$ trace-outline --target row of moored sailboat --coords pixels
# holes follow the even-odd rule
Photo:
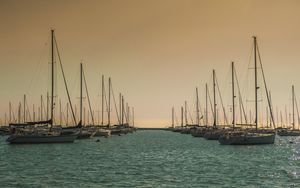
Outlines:
[[[262,65],[256,37],[253,37],[254,47],[253,49],[254,53],[254,77],[255,115],[254,123],[236,123],[236,100],[237,96],[236,87],[239,89],[234,63],[233,61],[231,65],[232,99],[232,124],[228,123],[223,104],[221,109],[224,110],[224,117],[225,121],[224,125],[218,125],[217,118],[216,89],[217,86],[215,70],[213,70],[213,103],[209,95],[208,87],[206,83],[206,106],[205,115],[200,116],[199,111],[199,105],[198,90],[196,87],[196,94],[197,98],[196,107],[196,111],[197,115],[196,120],[196,124],[189,125],[187,122],[187,118],[186,101],[185,104],[185,108],[181,107],[181,126],[174,127],[174,121],[175,117],[174,110],[174,106],[172,109],[172,125],[169,129],[175,132],[179,132],[183,134],[190,134],[195,137],[202,137],[208,140],[218,140],[221,145],[249,145],[270,144],[274,143],[276,134],[282,136],[300,136],[300,131],[295,128],[295,118],[294,116],[295,100],[294,86],[292,86],[293,110],[293,119],[292,128],[275,127],[270,91],[269,91],[266,84],[265,77]],[[258,60],[259,60],[264,86],[267,98],[268,110],[270,113],[270,124],[265,127],[259,126],[258,120],[259,116],[258,109],[258,91],[260,88],[258,85]],[[239,90],[238,97],[240,104],[241,114],[244,114],[245,122],[247,122],[247,120],[242,102],[242,98]],[[213,122],[210,126],[208,122],[208,117],[209,101],[211,104],[211,108],[213,116]],[[186,120],[186,125],[183,124],[184,115]],[[200,121],[201,119],[205,120],[201,126]]]
[[[112,87],[111,80],[109,77],[109,92],[108,101],[103,99],[105,95],[104,82],[104,78],[102,75],[102,119],[101,123],[95,123],[87,88],[82,62],[80,65],[80,109],[79,120],[76,119],[69,93],[57,45],[56,39],[54,34],[54,30],[51,30],[51,95],[49,96],[50,100],[50,117],[48,117],[48,104],[47,107],[47,113],[46,120],[42,120],[42,116],[41,114],[40,121],[26,121],[26,107],[25,96],[24,99],[24,121],[20,122],[20,109],[19,112],[19,117],[17,122],[10,122],[8,126],[1,127],[0,133],[9,135],[7,142],[14,144],[24,144],[47,143],[72,143],[76,139],[84,139],[96,136],[110,137],[112,135],[118,135],[135,132],[133,116],[134,118],[134,111],[132,107],[131,122],[129,119],[129,115],[130,111],[129,107],[124,105],[124,98],[120,93],[120,107],[119,111],[116,109],[118,119],[118,123],[116,125],[112,125],[111,120],[111,95]],[[60,124],[54,123],[55,95],[55,59],[58,58],[68,97],[69,106],[71,110],[71,114],[73,122],[73,126],[67,126]],[[86,92],[88,100],[90,116],[93,121],[87,125],[83,122],[83,85],[85,85]],[[108,104],[107,109],[107,124],[104,124],[103,120],[104,114],[104,103]],[[40,109],[42,114],[42,105]],[[47,97],[47,105],[48,103],[48,95]]]

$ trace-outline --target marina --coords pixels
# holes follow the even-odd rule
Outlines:
[[[0,0],[0,19],[2,26],[0,33],[0,188],[35,187],[121,188],[148,187],[208,188],[213,187],[262,187],[271,188],[300,187],[300,111],[299,107],[300,33],[300,1],[292,0],[140,0],[57,0]]]

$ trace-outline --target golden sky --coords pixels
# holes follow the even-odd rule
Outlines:
[[[39,95],[47,91],[49,79],[49,56],[50,28],[55,28],[56,35],[69,85],[74,103],[78,103],[79,63],[83,60],[94,111],[98,110],[101,81],[101,75],[111,76],[115,93],[122,92],[131,106],[135,107],[136,125],[141,126],[166,126],[171,117],[171,106],[175,106],[178,117],[180,107],[186,99],[192,111],[195,95],[195,86],[199,87],[201,105],[204,106],[204,86],[206,82],[211,83],[211,75],[212,69],[216,69],[221,90],[224,90],[224,102],[227,108],[230,103],[230,62],[235,60],[237,69],[241,77],[241,86],[247,72],[252,71],[248,67],[253,35],[257,36],[269,88],[272,92],[273,105],[283,110],[285,104],[290,108],[291,100],[291,84],[295,85],[296,94],[300,95],[300,81],[299,77],[300,61],[300,1],[296,0],[94,0],[0,0],[0,53],[1,61],[0,76],[1,96],[0,101],[2,122],[4,117],[4,113],[8,111],[8,102],[12,101],[15,108],[24,94],[28,94],[28,102],[38,104]],[[62,80],[58,75],[59,85],[58,97],[65,100],[65,91],[61,88]]]

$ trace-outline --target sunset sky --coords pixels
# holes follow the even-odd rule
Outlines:
[[[94,0],[0,0],[0,66],[0,84],[1,88],[0,111],[2,122],[4,121],[4,114],[8,112],[8,102],[12,102],[15,113],[18,103],[22,100],[23,94],[27,94],[29,106],[33,104],[39,105],[39,96],[49,91],[50,51],[50,29],[54,28],[72,99],[77,105],[79,94],[79,63],[83,62],[94,111],[99,111],[101,87],[101,75],[104,74],[106,78],[111,77],[116,98],[119,92],[123,93],[130,106],[134,106],[135,110],[136,126],[163,127],[171,124],[171,109],[174,105],[179,120],[180,106],[187,100],[191,113],[194,114],[195,86],[199,87],[200,102],[203,109],[205,101],[205,83],[209,83],[211,91],[212,69],[216,70],[217,76],[225,106],[228,110],[231,103],[230,61],[235,62],[245,100],[250,109],[252,97],[247,94],[254,91],[244,88],[248,87],[247,75],[252,76],[254,66],[249,65],[252,46],[252,36],[257,35],[268,86],[271,91],[274,109],[284,110],[285,104],[290,111],[291,101],[291,84],[295,85],[296,96],[300,99],[300,80],[299,76],[300,64],[300,1],[296,0]],[[57,74],[57,96],[66,102],[66,97],[60,72]],[[231,117],[230,109],[227,116]]]

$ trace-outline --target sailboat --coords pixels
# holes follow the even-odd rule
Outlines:
[[[104,102],[105,94],[104,79],[104,75],[102,75],[102,103],[101,101],[102,108],[101,112],[102,112],[101,120],[101,124],[99,125],[95,125],[94,127],[96,131],[95,132],[94,136],[99,136],[110,137],[111,135],[111,130],[107,129],[106,130],[107,126],[105,126],[103,121],[104,119]]]
[[[205,139],[210,140],[218,140],[218,139],[222,133],[224,129],[218,126],[217,125],[217,112],[216,105],[217,107],[216,100],[216,90],[215,92],[216,84],[216,79],[215,70],[213,70],[213,104],[213,117],[214,119],[213,126],[206,130],[206,131],[203,136]]]
[[[275,139],[275,132],[271,130],[272,131],[260,130],[258,128],[258,90],[259,88],[257,84],[257,59],[256,57],[258,48],[257,44],[257,40],[255,36],[253,37],[254,41],[254,57],[255,85],[255,115],[256,113],[255,120],[255,129],[234,131],[228,131],[221,135],[218,140],[220,144],[225,145],[250,145],[269,144],[273,144]],[[274,125],[274,121],[271,107],[269,97],[267,92],[268,104],[270,109],[270,112],[272,119]],[[233,130],[235,126],[235,111],[233,111]],[[234,106],[234,89],[233,87],[233,108]],[[267,91],[268,91],[266,87],[265,78],[264,80],[266,91]],[[234,78],[233,79],[233,86],[234,88]],[[264,79],[264,74],[263,77]]]
[[[45,121],[33,122],[29,122],[25,124],[28,125],[50,125],[50,129],[48,129],[45,131],[35,131],[31,133],[18,133],[14,128],[13,133],[13,134],[8,137],[7,141],[11,144],[27,144],[48,143],[72,143],[77,137],[77,135],[72,134],[66,135],[62,135],[60,131],[54,131],[53,128],[54,106],[54,41],[57,50],[57,46],[54,33],[54,30],[51,30],[51,116],[50,120]]]
[[[80,127],[77,139],[85,139],[90,138],[94,135],[96,131],[88,127],[84,127],[82,121],[82,117],[83,111],[82,113],[83,105],[83,76],[84,78],[83,66],[81,62],[80,64],[80,119],[78,124]],[[86,87],[86,83],[85,81],[85,85]],[[86,88],[87,90],[87,87]],[[89,97],[88,98],[89,100]]]
[[[196,127],[191,133],[192,136],[197,137],[203,137],[208,130],[209,132],[210,128],[208,126],[208,109],[207,111],[208,107],[208,86],[209,85],[205,84],[205,92],[206,98],[205,107],[206,105],[205,110],[205,121],[203,126]],[[197,97],[198,99],[198,94]]]
[[[277,129],[277,134],[280,136],[300,136],[300,130],[295,129],[295,104],[296,100],[295,96],[294,85],[292,85],[292,118],[293,120],[292,125],[293,125],[292,129],[287,128],[283,128]],[[298,113],[298,109],[297,104],[296,102],[297,111]],[[299,119],[299,113],[298,115],[298,121]]]

